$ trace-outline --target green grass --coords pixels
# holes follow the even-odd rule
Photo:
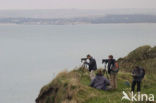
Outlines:
[[[155,70],[156,66],[156,45],[155,47],[151,47],[147,45],[146,46],[142,46],[136,49],[129,53],[126,57],[122,58],[121,58],[118,60],[120,68],[124,71],[128,72],[132,71],[132,70],[135,66],[139,66],[143,67],[146,71],[147,74],[151,75],[156,74],[156,68]]]
[[[118,74],[118,89],[109,91],[98,90],[90,87],[89,85],[90,83],[89,73],[87,70],[80,68],[79,69],[71,71],[72,72],[63,72],[58,75],[52,82],[47,85],[43,87],[40,93],[40,96],[44,94],[43,98],[39,97],[40,102],[41,100],[42,102],[40,103],[131,103],[128,101],[121,101],[122,95],[122,91],[130,92],[130,86],[124,84],[127,80],[130,84],[132,82],[132,78],[130,74],[130,73],[125,72],[121,71]],[[156,76],[146,75],[142,83],[142,93],[152,94],[156,95],[156,82],[155,78]],[[50,88],[54,88],[55,89],[48,94],[44,93],[50,89]],[[56,92],[56,88],[58,89]]]
[[[130,85],[126,85],[125,82],[129,82],[131,84],[132,80],[131,73],[132,69],[137,65],[142,67],[145,69],[146,73],[145,77],[142,82],[141,87],[141,93],[145,94],[153,94],[156,96],[156,69],[156,47],[151,47],[147,45],[138,48],[134,50],[125,57],[118,60],[118,62],[120,66],[120,70],[117,77],[119,78],[117,80],[118,88],[115,90],[108,91],[98,90],[90,87],[89,85],[91,81],[89,77],[89,73],[87,69],[81,68],[76,69],[69,72],[65,71],[61,73],[58,74],[56,78],[42,88],[38,97],[36,101],[38,103],[133,103],[127,100],[121,101],[122,95],[122,91],[130,92],[131,88],[130,89]],[[139,103],[146,103],[144,102],[136,102]]]

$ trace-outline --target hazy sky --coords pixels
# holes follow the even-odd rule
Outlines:
[[[102,9],[119,8],[156,8],[156,0],[0,0],[0,9],[68,9],[72,8],[79,9]]]

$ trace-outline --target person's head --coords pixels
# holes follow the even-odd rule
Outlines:
[[[140,72],[140,67],[139,66],[135,66],[135,70],[138,72]]]
[[[136,69],[139,69],[139,66],[135,66]]]
[[[90,59],[92,57],[89,53],[86,57],[88,58],[86,59]]]
[[[135,69],[138,70],[141,68],[139,66],[135,66]]]
[[[96,73],[96,75],[101,75],[102,77],[103,73],[101,69],[98,69]]]
[[[113,59],[113,55],[109,55],[108,57],[109,59]]]

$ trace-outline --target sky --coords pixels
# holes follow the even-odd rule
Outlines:
[[[72,9],[70,8],[79,9],[104,9],[125,8],[156,8],[156,0],[0,0],[0,9],[33,9]]]

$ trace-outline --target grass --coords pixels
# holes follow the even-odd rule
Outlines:
[[[128,101],[121,101],[122,95],[122,91],[126,91],[126,92],[130,91],[130,86],[124,84],[126,82],[132,83],[132,79],[131,74],[123,71],[122,72],[120,71],[118,75],[118,89],[116,90],[107,91],[99,90],[92,88],[89,86],[90,82],[89,73],[86,69],[79,68],[70,72],[63,72],[58,75],[53,81],[42,88],[40,93],[39,100],[43,102],[37,102],[40,103],[123,103],[131,103]],[[152,94],[156,95],[156,81],[153,76],[150,76],[146,75],[142,83],[142,93]],[[50,88],[54,88],[53,89],[49,94],[46,94],[46,91],[50,90]],[[44,97],[43,95],[44,93]]]
[[[129,85],[132,82],[131,71],[136,65],[141,66],[145,69],[146,73],[146,74],[142,82],[142,88],[141,93],[145,94],[154,94],[156,97],[156,68],[155,70],[156,64],[156,47],[151,47],[147,45],[138,48],[134,50],[125,57],[118,60],[118,62],[120,66],[120,70],[117,77],[118,77],[117,81],[118,87],[118,89],[109,91],[98,90],[90,87],[89,85],[91,81],[89,77],[89,73],[87,69],[81,68],[76,69],[69,72],[65,71],[61,73],[59,73],[55,79],[53,81],[46,85],[42,88],[38,97],[36,100],[36,103],[133,103],[129,101],[121,101],[122,95],[122,91],[130,92],[131,86]],[[139,103],[146,103],[144,102],[136,102]]]
[[[128,72],[132,71],[132,70],[135,66],[139,66],[143,67],[146,71],[146,73],[151,75],[152,73],[152,75],[156,73],[156,68],[155,70],[156,66],[156,45],[155,47],[151,47],[147,45],[146,46],[142,46],[136,49],[129,53],[126,57],[122,58],[121,57],[118,61],[120,66],[122,70]]]

